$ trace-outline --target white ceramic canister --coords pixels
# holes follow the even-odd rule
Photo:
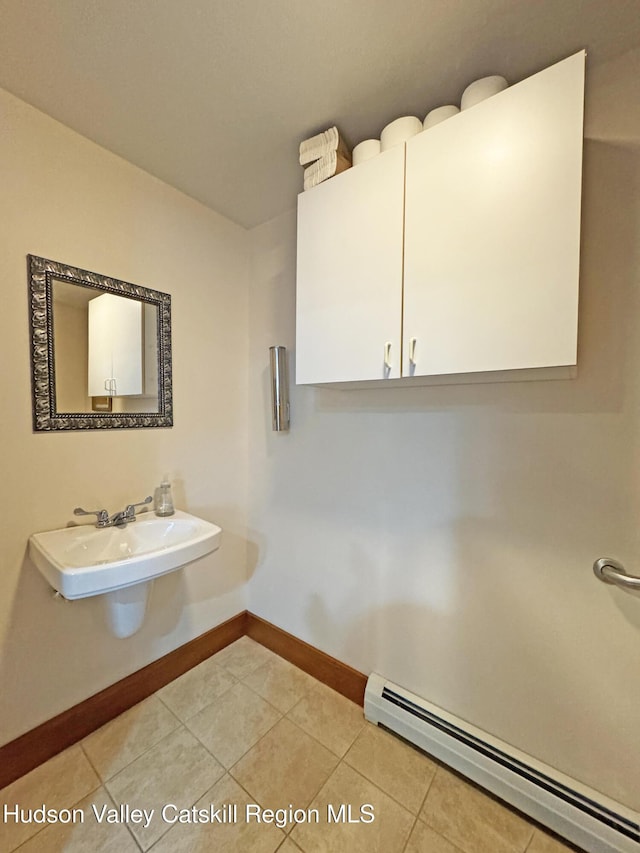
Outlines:
[[[381,151],[383,152],[405,141],[421,132],[423,128],[421,120],[414,116],[404,116],[393,121],[384,127],[381,134]]]
[[[460,112],[459,106],[451,105],[444,105],[430,111],[425,118],[423,124],[425,130],[434,126]]]
[[[508,87],[508,83],[506,79],[500,76],[489,76],[472,82],[463,92],[461,102],[461,110],[465,110],[502,91]]]
[[[352,153],[352,165],[355,166],[368,160],[379,154],[381,150],[381,142],[377,139],[367,139],[355,146]]]

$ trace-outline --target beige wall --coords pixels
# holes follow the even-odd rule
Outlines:
[[[640,573],[640,128],[637,105],[640,52],[589,75],[588,85],[578,380],[391,390],[344,391],[291,387],[291,434],[272,434],[268,417],[267,346],[295,344],[295,216],[285,216],[254,230],[250,333],[250,535],[253,561],[249,609],[366,673],[373,670],[634,809],[640,809],[640,678],[640,600],[596,581],[591,566],[599,556],[615,556]]]
[[[0,744],[7,741],[244,609],[245,560],[247,341],[246,233],[220,216],[100,148],[0,90],[0,291],[3,303],[0,315],[2,496],[0,500]],[[26,254],[35,254],[172,294],[175,427],[164,429],[36,434],[32,433]],[[222,548],[215,554],[156,582],[145,624],[137,636],[119,641],[107,634],[99,598],[66,604],[52,599],[51,591],[25,555],[30,533],[67,525],[74,507],[118,509],[153,492],[165,471],[173,477],[177,506],[216,522],[224,529]]]
[[[86,306],[71,304],[62,301],[55,305],[54,348],[56,363],[56,409],[60,412],[91,412],[91,400],[87,392],[88,336],[87,311]]]

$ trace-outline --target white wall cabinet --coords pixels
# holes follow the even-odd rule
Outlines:
[[[297,383],[304,384],[418,377],[440,377],[576,365],[584,79],[583,51],[432,128],[402,145],[346,172],[300,196],[298,214]],[[402,367],[397,370],[397,326],[402,328]],[[383,370],[384,347],[391,342],[391,370]]]
[[[404,182],[404,149],[400,146],[342,174],[349,179],[345,182],[336,177],[299,196],[298,210],[296,382],[301,384],[394,378],[400,377]]]
[[[88,396],[122,396],[139,395],[143,393],[143,335],[142,302],[108,293],[91,300],[88,304],[89,329],[88,338]]]

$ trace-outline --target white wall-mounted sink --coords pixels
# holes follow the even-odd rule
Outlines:
[[[220,543],[221,527],[182,511],[168,517],[142,514],[124,527],[99,528],[87,526],[70,527],[31,535],[29,542],[30,557],[52,587],[65,598],[72,600],[105,593],[110,626],[117,636],[128,636],[141,626],[148,595],[148,582],[159,576],[175,570],[217,549]],[[131,630],[134,621],[139,623]]]

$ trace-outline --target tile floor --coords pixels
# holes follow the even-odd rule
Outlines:
[[[364,721],[362,709],[245,636],[67,750],[0,792],[0,853],[48,853],[96,851],[119,853],[198,853],[211,850],[247,853],[316,853],[375,853],[563,853],[570,849],[392,735]],[[73,814],[73,823],[1,822],[5,806],[36,810],[44,806],[57,810],[62,820]],[[245,819],[248,805],[251,817],[257,807],[300,811],[298,817],[309,816],[309,822],[271,822]],[[359,817],[363,804],[373,805],[373,822],[328,822],[329,806],[336,817]],[[211,803],[218,814],[228,822],[210,822]],[[122,810],[132,809],[128,822]],[[142,813],[155,810],[149,820]]]

